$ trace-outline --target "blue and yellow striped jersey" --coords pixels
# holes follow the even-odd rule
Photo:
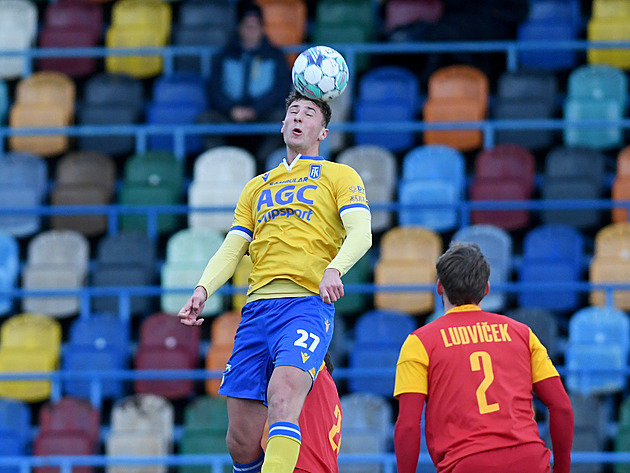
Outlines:
[[[345,231],[340,217],[346,213],[357,211],[370,212],[363,183],[357,172],[349,166],[327,161],[320,157],[298,156],[289,167],[285,160],[276,168],[249,181],[241,194],[236,208],[234,221],[229,233],[240,235],[250,241],[249,250],[253,265],[249,279],[249,293],[275,280],[283,279],[292,281],[314,293],[318,293],[319,284],[325,268],[336,255],[345,237]]]

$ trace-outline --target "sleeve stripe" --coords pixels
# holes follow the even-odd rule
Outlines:
[[[253,237],[253,232],[250,230],[244,227],[240,226],[234,226],[229,230],[228,234],[232,234],[241,236],[247,240],[247,241],[251,242]]]
[[[340,211],[339,212],[342,217],[346,212],[358,211],[364,211],[370,214],[370,210],[368,206],[364,204],[356,203],[358,204],[352,204],[341,207]]]

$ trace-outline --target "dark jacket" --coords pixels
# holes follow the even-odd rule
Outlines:
[[[214,56],[212,63],[209,95],[211,107],[222,112],[227,113],[232,107],[237,105],[253,107],[259,115],[272,109],[284,106],[284,101],[291,89],[291,80],[286,57],[282,51],[273,45],[265,38],[258,49],[251,51],[244,51],[236,37]]]

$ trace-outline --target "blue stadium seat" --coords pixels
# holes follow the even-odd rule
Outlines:
[[[62,349],[62,370],[83,372],[87,370],[120,370],[128,367],[129,334],[129,328],[116,313],[96,313],[89,316],[75,320],[70,328],[69,339]],[[66,395],[82,398],[91,398],[91,392],[90,381],[78,380],[69,380],[64,383],[64,391]],[[116,379],[106,379],[100,386],[101,398],[117,398],[123,396],[123,381]]]
[[[0,232],[0,291],[9,291],[15,288],[18,278],[20,270],[19,249],[17,239],[9,234],[4,232]],[[8,295],[0,295],[0,314],[6,314],[11,311],[13,304],[13,299]]]
[[[621,391],[626,385],[625,369],[627,365],[630,343],[630,321],[626,313],[613,307],[591,306],[581,309],[572,315],[569,324],[569,336],[566,352],[566,366],[569,372],[566,378],[567,389],[571,392],[579,393],[584,395],[609,393]]]
[[[574,26],[571,22],[560,19],[548,19],[546,20],[527,20],[523,23],[519,25],[517,32],[517,40],[521,42],[532,41],[536,41],[540,42],[545,41],[549,42],[558,41],[571,41],[577,39],[577,33]],[[577,66],[577,55],[575,51],[570,49],[543,49],[532,49],[522,50],[519,55],[520,65],[525,68],[529,68],[537,70],[545,70],[558,71],[571,69]]]
[[[40,205],[46,197],[48,188],[48,166],[46,161],[38,156],[16,152],[9,152],[0,157],[0,207],[32,207]],[[4,213],[0,217],[0,230],[17,237],[30,236],[41,229],[41,216],[37,214]]]
[[[451,241],[456,241],[476,243],[484,254],[488,260],[492,269],[489,280],[491,287],[490,293],[482,300],[482,307],[484,310],[495,311],[501,310],[507,302],[508,293],[492,288],[493,284],[499,284],[507,282],[510,278],[513,262],[512,258],[513,244],[511,235],[506,231],[496,226],[484,224],[478,224],[461,228],[452,237]]]
[[[565,283],[578,282],[581,278],[584,253],[584,240],[579,231],[566,225],[554,224],[548,224],[536,228],[527,233],[524,238],[523,256],[519,270],[519,281],[524,282],[540,283],[549,286],[555,283]],[[580,302],[579,292],[564,287],[552,291],[536,289],[530,291],[526,290],[519,292],[519,304],[523,307],[536,307],[562,311],[575,310]]]
[[[386,396],[391,396],[394,386],[395,367],[402,344],[410,333],[417,328],[415,320],[406,314],[394,311],[380,310],[372,310],[361,315],[356,321],[354,343],[349,352],[349,367],[354,369],[379,368],[391,368],[391,375],[373,376],[359,376],[349,380],[349,389],[353,392],[363,392]]]
[[[425,145],[414,148],[403,157],[402,177],[399,186],[399,200],[402,205],[420,204],[453,205],[453,207],[417,208],[402,209],[399,214],[399,225],[419,225],[437,231],[445,231],[455,228],[459,222],[459,210],[457,206],[461,201],[465,192],[465,165],[463,156],[460,151],[443,145]]]
[[[356,121],[406,121],[415,119],[419,104],[419,89],[418,80],[415,75],[405,68],[394,66],[383,66],[370,71],[363,76],[359,84],[359,90],[354,112]],[[414,142],[413,133],[409,132],[360,132],[355,135],[355,144],[373,144],[382,146],[392,151],[398,151],[410,148]]]

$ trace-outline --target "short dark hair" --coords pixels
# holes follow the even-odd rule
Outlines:
[[[436,264],[437,276],[450,302],[456,306],[467,304],[479,304],[484,297],[490,274],[490,265],[476,243],[453,242],[448,250],[438,258]]]
[[[285,102],[287,111],[293,102],[300,100],[307,100],[315,104],[319,108],[322,113],[323,117],[323,126],[328,127],[332,114],[331,108],[328,103],[322,100],[312,98],[306,96],[295,90],[290,93]]]

